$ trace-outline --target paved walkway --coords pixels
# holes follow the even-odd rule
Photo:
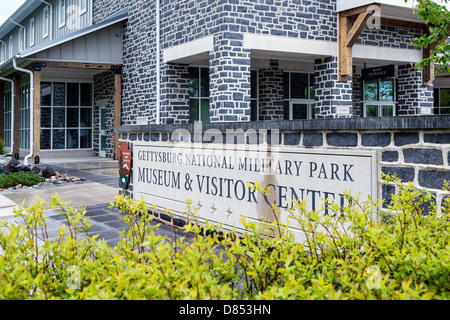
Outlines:
[[[25,208],[35,201],[38,196],[49,205],[52,197],[57,193],[63,201],[71,201],[71,206],[78,208],[86,206],[89,222],[93,225],[89,232],[90,237],[98,234],[100,239],[105,239],[111,246],[115,246],[119,240],[120,232],[129,228],[122,220],[123,216],[118,209],[109,209],[109,203],[114,201],[115,197],[119,195],[119,178],[117,161],[108,160],[99,158],[91,158],[87,159],[62,159],[50,161],[41,164],[40,166],[50,166],[56,171],[78,177],[84,180],[83,182],[34,189],[22,191],[0,192],[0,219],[20,223],[14,216],[13,210],[25,200]],[[64,223],[64,217],[49,208],[45,211],[49,224],[49,236],[56,238],[58,229]],[[174,236],[172,228],[162,225],[157,232],[173,240]]]

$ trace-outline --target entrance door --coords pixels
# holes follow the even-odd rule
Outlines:
[[[107,107],[104,106],[100,107],[100,128],[99,133],[100,131],[99,141],[100,145],[99,146],[99,156],[105,158],[106,156],[107,141],[106,128],[106,108]]]
[[[289,115],[290,120],[309,119],[315,118],[314,117],[314,106],[307,101],[298,101],[295,100],[290,102],[290,106]]]

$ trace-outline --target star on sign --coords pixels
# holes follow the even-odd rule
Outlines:
[[[230,206],[226,212],[227,214],[227,218],[229,218],[233,213],[231,210]]]
[[[214,205],[210,208],[211,210],[211,214],[214,215],[218,209],[214,207],[216,206],[213,204]]]

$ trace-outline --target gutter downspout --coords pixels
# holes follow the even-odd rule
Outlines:
[[[18,57],[14,57],[13,60],[13,66],[15,70],[25,73],[28,73],[30,76],[30,154],[25,157],[24,162],[25,165],[28,166],[28,160],[33,157],[34,151],[34,75],[32,71],[26,69],[20,68],[17,65],[16,58]]]
[[[53,40],[53,5],[43,0],[39,0],[43,3],[50,7],[50,11],[49,16],[50,16],[49,20],[49,34],[50,40]]]
[[[156,45],[157,49],[156,56],[156,65],[157,89],[156,96],[157,100],[156,104],[156,124],[159,125],[161,121],[160,118],[160,106],[161,100],[160,93],[161,81],[160,76],[161,70],[160,72],[161,67],[160,64],[161,60],[160,41],[160,0],[156,0]]]
[[[26,28],[22,25],[16,22],[11,18],[10,17],[10,21],[14,24],[21,28],[22,29],[23,29],[23,42],[22,44],[24,49],[26,46],[26,39],[25,41],[26,37]],[[20,48],[20,44],[19,42],[19,46]]]
[[[0,80],[11,83],[11,128],[11,155],[14,151],[14,119],[15,95],[15,90],[14,81],[10,79],[6,78],[0,77]]]

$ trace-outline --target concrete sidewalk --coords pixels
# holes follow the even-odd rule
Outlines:
[[[108,242],[111,246],[115,246],[120,239],[120,232],[129,228],[122,220],[123,216],[118,209],[109,209],[109,203],[114,202],[114,198],[119,195],[119,173],[117,161],[97,158],[87,159],[58,159],[41,164],[42,167],[47,166],[51,167],[56,171],[79,177],[85,181],[71,184],[66,184],[49,187],[37,188],[10,192],[6,191],[0,193],[0,219],[16,223],[22,223],[14,217],[13,209],[25,200],[25,208],[35,201],[37,197],[46,202],[46,206],[50,205],[52,196],[56,194],[64,201],[70,201],[72,207],[78,208],[86,207],[89,222],[93,225],[89,232],[90,236],[97,235]],[[47,207],[45,212],[50,224],[50,238],[57,236],[58,227],[65,223],[65,217]],[[162,225],[157,232],[172,239],[174,235],[172,228]]]

